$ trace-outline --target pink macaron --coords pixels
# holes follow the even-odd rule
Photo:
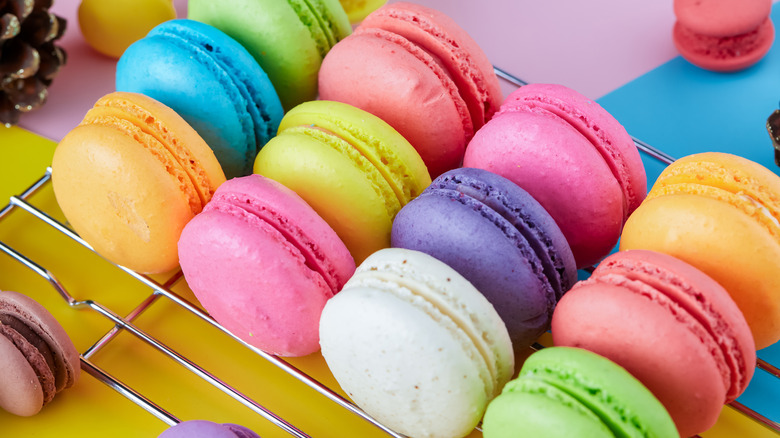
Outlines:
[[[493,119],[475,134],[465,153],[464,166],[486,169],[510,179],[535,197],[555,220],[569,243],[579,268],[593,265],[609,253],[617,242],[626,219],[646,196],[647,181],[640,155],[630,136],[617,120],[595,102],[567,87],[551,84],[529,84],[518,89],[509,96]]]
[[[740,70],[753,65],[766,55],[772,45],[775,33],[773,24],[769,16],[772,5],[772,0],[674,0],[674,10],[677,20],[673,29],[673,40],[681,55],[691,63],[705,69],[724,72]]]
[[[744,317],[727,291],[714,280],[696,268],[670,255],[646,250],[630,250],[609,255],[595,270],[589,279],[578,283],[560,300],[552,317],[552,336],[555,345],[585,348],[612,360],[625,368],[645,385],[665,406],[674,420],[681,436],[686,437],[704,432],[714,425],[724,404],[733,401],[745,390],[754,372],[756,360],[753,337]]]
[[[223,326],[248,343],[270,353],[285,356],[301,356],[319,350],[318,326],[320,314],[327,300],[336,294],[355,270],[355,263],[346,247],[329,225],[299,196],[279,183],[259,175],[230,179],[218,189],[203,211],[185,226],[178,244],[181,268],[190,287],[201,304]]]
[[[402,134],[418,151],[433,177],[460,166],[466,145],[473,135],[498,109],[503,98],[498,80],[491,63],[476,42],[450,18],[441,12],[415,4],[400,2],[384,6],[366,17],[353,34],[335,45],[325,58],[319,73],[319,91],[321,99],[345,102],[378,116]]]

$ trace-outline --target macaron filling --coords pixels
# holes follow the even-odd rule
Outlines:
[[[479,179],[457,174],[448,174],[438,179],[425,191],[433,191],[437,188],[453,190],[480,203],[500,216],[508,222],[523,236],[524,242],[517,243],[524,248],[530,245],[537,259],[543,267],[543,274],[554,291],[557,301],[576,281],[576,269],[573,258],[566,260],[556,249],[556,245],[539,222],[533,218],[531,212],[524,209],[522,205],[517,202],[510,202],[506,194]]]
[[[623,193],[623,203],[624,221],[628,216],[631,206],[640,198],[640,194],[635,193],[632,184],[628,181],[629,169],[615,141],[610,134],[610,129],[600,126],[577,107],[569,104],[553,96],[542,94],[525,95],[520,99],[503,104],[499,113],[514,112],[529,112],[557,117],[561,119],[578,131],[596,150],[604,160],[616,180],[620,186]]]
[[[213,195],[216,189],[197,159],[187,147],[180,145],[179,141],[169,129],[156,117],[144,109],[126,100],[120,98],[100,99],[92,109],[88,111],[80,125],[101,125],[117,129],[134,138],[164,164],[169,172],[178,180],[183,192],[187,194],[192,212],[197,214]]]
[[[50,354],[48,359],[37,347],[46,343],[37,336],[31,336],[31,330],[22,330],[21,333],[0,319],[0,335],[8,339],[19,351],[27,361],[34,371],[38,379],[43,395],[43,404],[45,405],[53,399],[57,391],[53,366],[48,362],[53,358]]]
[[[750,375],[745,372],[746,366],[740,343],[726,320],[708,300],[705,292],[695,290],[689,285],[682,282],[678,276],[658,266],[634,262],[629,259],[611,259],[599,267],[591,278],[582,283],[599,282],[622,286],[648,298],[668,309],[680,321],[686,324],[709,348],[724,380],[724,387],[727,391],[727,404],[743,392],[749,381]]]
[[[331,264],[326,256],[321,253],[314,239],[308,236],[306,232],[291,221],[286,216],[275,211],[263,203],[262,199],[238,193],[222,193],[218,192],[203,211],[216,211],[236,217],[251,223],[258,221],[266,224],[279,233],[292,252],[299,254],[303,262],[311,271],[320,277],[328,285],[330,292],[329,297],[335,295],[342,286],[339,281],[336,272],[336,268]]]
[[[489,334],[479,329],[472,320],[463,317],[467,311],[455,298],[439,291],[432,285],[419,278],[413,279],[403,274],[398,274],[385,269],[372,267],[369,272],[357,271],[350,281],[351,286],[364,286],[383,291],[411,304],[425,313],[435,321],[444,326],[459,340],[464,352],[472,359],[480,362],[480,377],[483,382],[487,399],[491,399],[500,392],[499,375],[495,354],[488,344]]]

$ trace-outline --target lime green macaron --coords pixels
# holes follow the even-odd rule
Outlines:
[[[347,15],[338,0],[237,0],[227,3],[208,0],[190,0],[188,4],[188,18],[214,26],[242,44],[254,57],[273,83],[285,111],[304,101],[314,100],[317,96],[317,76],[321,62],[330,49],[339,41],[351,33],[351,27]]]
[[[484,438],[525,437],[549,437],[608,438],[617,437],[668,438],[679,436],[674,423],[662,404],[636,379],[624,369],[610,360],[584,349],[565,347],[550,347],[532,354],[525,362],[517,378],[506,385],[501,394],[489,404],[483,420]]]
[[[431,183],[428,171],[416,150],[395,130],[376,116],[346,104],[326,101],[311,101],[300,105],[288,112],[282,120],[278,133],[259,153],[254,163],[254,172],[278,181],[294,191],[313,207],[337,233],[358,263],[370,254],[382,248],[389,247],[392,221],[398,211]]]

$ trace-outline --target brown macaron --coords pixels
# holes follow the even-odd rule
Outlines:
[[[60,391],[73,385],[78,379],[80,369],[79,354],[66,332],[53,316],[39,303],[27,296],[16,292],[0,291],[0,407],[13,414],[23,416],[35,415]]]

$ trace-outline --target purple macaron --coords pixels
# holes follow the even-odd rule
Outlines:
[[[255,432],[243,426],[228,423],[222,424],[204,420],[190,420],[178,424],[164,431],[158,438],[261,438]]]
[[[458,168],[440,175],[423,193],[400,210],[393,223],[391,238],[392,246],[422,251],[448,264],[472,283],[493,305],[506,324],[516,350],[528,347],[549,327],[551,315],[558,300],[577,280],[576,265],[570,247],[556,223],[543,207],[528,193],[510,180],[486,170],[471,168]]]

